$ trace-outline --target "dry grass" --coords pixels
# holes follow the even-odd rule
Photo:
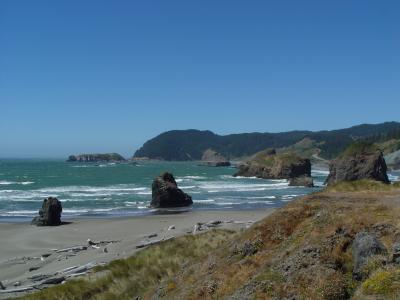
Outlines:
[[[333,185],[328,186],[324,192],[359,192],[382,191],[388,191],[395,190],[400,188],[400,181],[392,184],[387,184],[377,181],[363,179],[363,180],[340,182]]]
[[[162,282],[166,281],[166,292],[170,292],[174,290],[177,285],[172,281],[168,281],[175,273],[186,265],[204,258],[211,251],[218,247],[223,243],[230,239],[236,234],[231,231],[221,230],[214,230],[207,233],[194,236],[186,236],[154,246],[139,252],[135,255],[125,259],[116,260],[101,268],[97,268],[97,272],[107,271],[105,276],[92,280],[76,280],[70,281],[65,284],[46,289],[40,292],[28,295],[20,299],[132,299],[133,296],[140,296],[153,289]]]

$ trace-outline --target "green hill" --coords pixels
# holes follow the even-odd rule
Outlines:
[[[176,130],[165,132],[146,142],[134,155],[134,157],[147,157],[151,159],[176,160],[178,161],[187,160],[200,160],[203,152],[210,148],[230,158],[238,158],[252,155],[267,148],[296,148],[291,150],[295,150],[298,154],[311,155],[316,153],[324,159],[330,159],[335,157],[350,145],[354,140],[361,139],[368,139],[383,142],[400,132],[400,123],[396,122],[387,122],[379,124],[365,124],[337,130],[312,132],[313,131],[293,131],[277,133],[247,133],[224,135],[219,135],[209,131],[201,131],[192,129],[188,130]]]

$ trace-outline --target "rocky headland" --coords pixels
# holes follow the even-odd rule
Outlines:
[[[275,149],[268,149],[258,153],[246,162],[239,165],[238,170],[234,175],[235,176],[256,177],[266,179],[288,179],[290,185],[310,186],[313,186],[313,181],[311,177],[311,163],[309,159],[302,158],[296,154],[291,152],[277,153]]]
[[[356,142],[348,147],[340,156],[331,162],[330,167],[330,172],[326,182],[327,185],[331,185],[343,181],[351,181],[365,179],[369,179],[383,182],[384,183],[390,183],[387,174],[387,166],[381,150],[374,144],[363,142]]]
[[[120,155],[121,154],[115,153],[106,153],[104,154],[88,154],[72,155],[68,157],[67,162],[121,162],[125,161],[125,158]]]
[[[229,166],[231,165],[230,161],[226,157],[219,153],[211,149],[208,149],[204,151],[204,152],[201,159],[202,165],[212,166],[217,167]]]

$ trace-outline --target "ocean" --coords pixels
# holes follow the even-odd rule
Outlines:
[[[168,171],[174,174],[179,187],[192,196],[194,203],[192,210],[221,210],[258,209],[272,207],[279,207],[299,196],[320,190],[328,173],[326,170],[313,170],[312,174],[316,187],[312,188],[294,187],[289,187],[287,180],[269,180],[253,178],[233,177],[236,168],[230,167],[213,167],[199,166],[197,162],[156,162],[150,161],[140,162],[136,165],[108,163],[97,164],[91,163],[69,163],[58,160],[0,160],[0,221],[26,221],[37,215],[44,198],[51,196],[56,197],[63,203],[63,219],[85,217],[109,217],[151,214],[157,212],[149,207],[151,197],[151,188],[152,180],[163,171]],[[390,180],[399,180],[399,172],[390,174]]]

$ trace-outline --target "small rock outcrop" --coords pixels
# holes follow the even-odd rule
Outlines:
[[[258,153],[245,163],[238,166],[239,170],[233,175],[236,176],[255,177],[267,179],[289,179],[292,186],[313,186],[313,180],[311,176],[311,163],[309,159],[302,158],[294,153],[290,152],[278,153],[273,149],[268,149]]]
[[[88,154],[72,155],[68,157],[67,162],[118,162],[125,161],[125,158],[120,155],[121,154],[115,153],[106,153],[104,154]]]
[[[330,163],[330,172],[325,183],[328,185],[334,184],[343,181],[351,181],[363,179],[367,179],[379,181],[386,183],[390,182],[387,175],[387,166],[382,151],[375,146],[370,144],[360,142],[352,145],[341,155]]]
[[[213,166],[217,167],[224,166],[230,166],[231,164],[228,159],[221,154],[211,149],[208,149],[203,153],[202,158],[202,164],[209,166]]]
[[[392,262],[397,263],[395,264],[400,264],[400,244],[399,242],[395,242],[392,247]]]
[[[387,255],[387,250],[383,244],[373,235],[363,231],[358,233],[357,234],[354,239],[352,247],[353,265],[354,263],[353,272],[353,276],[358,280],[363,279],[364,275],[364,268],[370,258],[377,255]]]
[[[151,207],[158,208],[184,207],[192,205],[193,203],[191,196],[185,193],[180,189],[178,187],[173,175],[171,173],[165,172],[153,180],[152,189],[152,196]]]
[[[310,187],[314,187],[313,180],[314,179],[310,176],[297,176],[299,177],[294,177],[289,179],[289,186],[299,186]]]
[[[51,197],[44,199],[42,207],[39,211],[39,216],[34,218],[31,223],[32,225],[43,226],[56,226],[61,225],[61,219],[62,207],[61,203],[58,199],[53,197]]]

